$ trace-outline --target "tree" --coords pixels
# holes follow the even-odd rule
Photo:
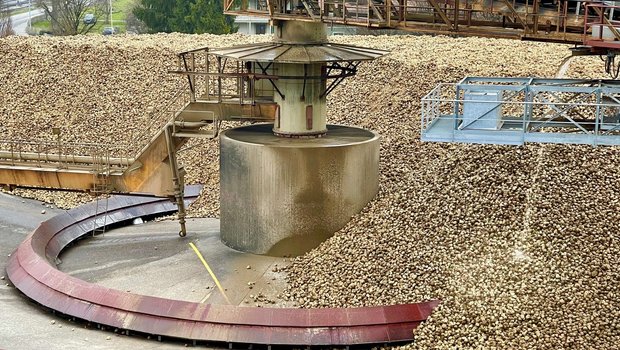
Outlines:
[[[139,5],[133,10],[133,14],[147,26],[150,32],[163,32],[202,33],[225,34],[234,32],[238,29],[234,26],[234,17],[223,15],[223,1],[219,0],[139,0]]]
[[[223,15],[223,1],[217,0],[194,0],[194,2],[189,4],[190,8],[189,14],[184,17],[187,26],[192,29],[192,32],[201,34],[206,33],[222,34],[236,32],[237,29],[234,25],[234,17]],[[184,0],[176,0],[180,2]]]
[[[4,0],[0,0],[0,38],[15,34],[14,33],[12,26],[11,16],[8,7]]]
[[[136,1],[130,5],[125,21],[127,33],[141,34],[148,33],[149,29],[144,23],[144,22],[137,18],[133,11],[136,7],[138,5]]]
[[[95,26],[97,19],[109,13],[109,6],[107,0],[37,0],[37,5],[45,11],[46,17],[50,19],[52,32],[56,35],[71,35],[84,34],[88,32]],[[84,24],[84,16],[88,13],[94,14],[94,20]]]
[[[152,33],[163,32],[169,33],[173,31],[170,25],[170,19],[173,14],[175,6],[175,0],[140,0],[139,5],[134,8],[133,14],[147,26]]]

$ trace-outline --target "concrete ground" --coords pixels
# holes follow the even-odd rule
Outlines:
[[[103,235],[82,240],[61,254],[59,269],[86,281],[129,292],[196,302],[215,303],[227,303],[200,260],[190,246],[190,241],[195,244],[221,283],[230,302],[237,305],[274,307],[291,306],[279,299],[278,295],[285,286],[284,273],[279,270],[288,263],[286,259],[259,256],[237,252],[223,245],[219,239],[219,221],[215,219],[190,219],[187,224],[188,236],[182,239],[178,235],[178,223],[173,221],[151,222],[129,226],[107,232]],[[159,342],[138,336],[123,336],[110,332],[87,327],[83,322],[71,322],[46,310],[30,301],[11,285],[5,277],[0,283],[0,349],[109,349],[162,349],[185,347],[185,343]],[[0,193],[0,276],[4,276],[8,257],[28,233],[32,231],[40,222],[61,211],[45,207],[41,202],[23,199]]]

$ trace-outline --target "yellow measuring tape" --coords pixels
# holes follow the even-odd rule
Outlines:
[[[197,248],[191,241],[189,244],[194,251],[202,262],[205,267],[212,278],[216,284],[218,288],[228,303],[229,304],[231,304],[230,300],[229,300],[217,278],[198,249]]]

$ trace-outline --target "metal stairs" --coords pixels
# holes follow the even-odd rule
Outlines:
[[[110,180],[110,165],[109,167],[110,158],[109,153],[102,155],[97,155],[93,156],[93,186],[91,192],[95,197],[94,205],[95,211],[95,220],[93,220],[93,227],[92,234],[93,236],[105,234],[107,224],[108,202],[110,196],[113,190],[113,186]]]

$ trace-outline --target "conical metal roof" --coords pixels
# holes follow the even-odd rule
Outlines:
[[[233,46],[225,48],[211,49],[208,53],[218,56],[236,59],[243,61],[252,61],[286,63],[296,63],[300,64],[372,60],[382,56],[388,53],[387,51],[375,49],[332,43],[308,44],[292,44],[272,42],[273,43],[263,43]]]

